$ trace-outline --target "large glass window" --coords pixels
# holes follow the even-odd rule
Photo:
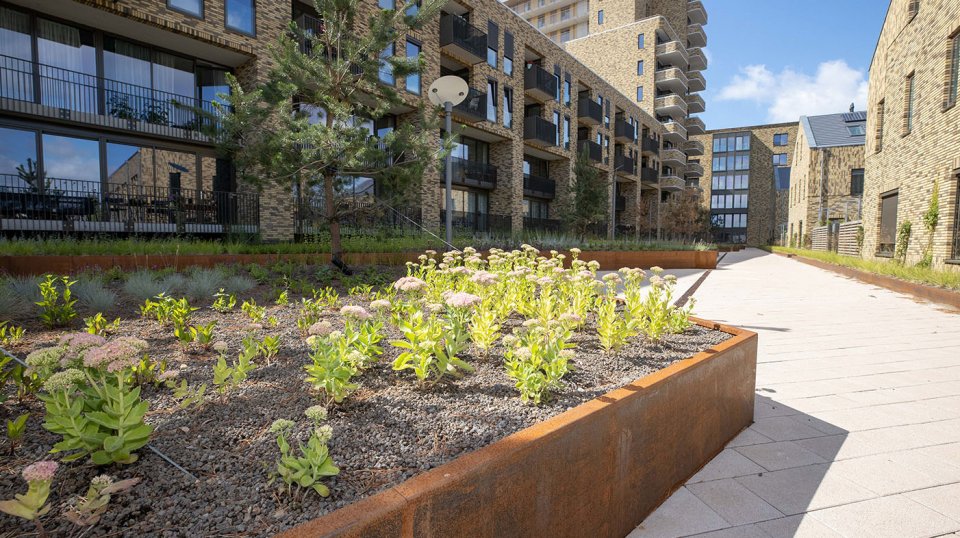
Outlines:
[[[226,28],[251,35],[255,34],[255,5],[254,0],[225,0],[226,24]]]
[[[452,189],[453,211],[480,214],[484,214],[488,213],[488,197],[487,193],[462,190],[458,189]],[[441,196],[441,209],[446,210],[446,196]]]
[[[785,166],[787,163],[787,153],[779,153],[777,154],[773,154],[773,166]]]
[[[37,192],[43,189],[44,185],[39,179],[42,175],[39,169],[36,134],[31,131],[0,127],[0,189],[9,190],[16,192]],[[0,205],[1,212],[4,205]]]
[[[167,0],[168,7],[177,11],[202,18],[203,16],[203,0]]]
[[[880,212],[880,225],[879,234],[878,253],[892,255],[895,249],[897,229],[898,191],[893,192],[881,195]]]
[[[153,98],[150,91],[152,74],[151,54],[149,49],[140,45],[109,37],[105,40],[104,49],[105,101],[108,115],[124,119],[138,119],[146,114],[153,104]]]
[[[788,133],[779,133],[774,135],[773,142],[774,146],[786,146],[788,143]]]
[[[96,49],[92,32],[44,19],[37,19],[37,50],[41,81],[41,103],[49,106],[93,113],[97,113]]]
[[[50,188],[65,191],[99,192],[100,178],[100,161],[99,144],[97,140],[43,133],[42,138],[43,156],[42,154],[43,171]]]
[[[512,119],[513,115],[513,89],[505,87],[503,93],[503,125],[508,128],[512,127],[513,123]]]
[[[454,144],[451,155],[455,158],[487,164],[489,161],[489,144],[486,142],[463,136],[457,139],[459,140]]]
[[[857,125],[853,126],[847,126],[848,131],[851,136],[861,136],[865,135],[865,125]]]
[[[386,84],[393,85],[395,84],[395,78],[392,64],[386,59],[393,57],[395,53],[395,43],[391,43],[380,53],[380,60],[379,77],[380,81]]]
[[[950,38],[950,54],[949,67],[950,71],[947,92],[947,107],[956,104],[958,97],[958,85],[960,85],[960,32]]]
[[[413,73],[406,76],[406,89],[411,92],[419,95],[421,92],[421,78],[420,73]],[[408,39],[406,43],[406,55],[408,59],[415,59],[419,58],[421,50],[420,44]]]
[[[497,122],[497,83],[492,80],[488,80],[487,89],[487,120],[493,122]]]
[[[549,219],[549,203],[543,200],[524,198],[523,201],[523,208],[525,216],[529,218],[540,219]]]
[[[863,194],[864,184],[864,168],[851,169],[851,183],[850,192],[852,196],[860,196]]]

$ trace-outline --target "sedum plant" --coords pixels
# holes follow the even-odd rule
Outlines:
[[[635,333],[625,317],[617,312],[617,302],[616,291],[617,287],[622,281],[618,274],[612,273],[604,276],[604,280],[606,284],[606,292],[596,301],[596,325],[599,341],[604,351],[609,352],[618,350],[625,345],[627,340]]]
[[[461,371],[473,371],[472,367],[461,359],[447,353],[447,346],[444,341],[445,323],[434,317],[425,317],[422,311],[415,311],[407,319],[401,320],[398,326],[406,339],[390,341],[392,346],[404,349],[394,361],[392,368],[397,371],[412,369],[420,384],[425,384],[428,378],[433,377],[435,383],[446,375],[459,376]]]
[[[312,363],[304,367],[308,375],[305,381],[324,394],[325,405],[341,402],[358,386],[350,381],[358,370],[358,363],[363,363],[363,358],[357,350],[352,350],[350,345],[341,332],[334,331],[326,336],[314,336],[310,338],[311,349],[310,356]]]
[[[112,495],[120,493],[130,489],[140,482],[139,477],[120,481],[116,481],[108,475],[98,475],[92,479],[86,495],[72,499],[64,515],[66,519],[79,526],[90,526],[96,524],[107,509]]]
[[[0,501],[0,511],[30,521],[34,521],[40,536],[46,536],[46,532],[38,519],[51,509],[46,503],[49,496],[52,480],[58,468],[58,464],[53,461],[40,461],[25,467],[22,471],[22,477],[28,484],[28,491],[24,494],[16,494],[14,499]]]
[[[326,409],[321,414],[316,406],[307,409],[306,413],[313,423],[313,427],[306,445],[299,444],[299,456],[295,455],[287,438],[295,425],[293,421],[282,419],[275,421],[271,426],[271,432],[276,434],[280,456],[277,462],[276,473],[289,488],[294,485],[304,488],[310,488],[323,497],[330,496],[330,489],[321,481],[325,478],[338,475],[340,471],[333,461],[329,453],[328,445],[333,433],[331,426],[320,424],[326,418]]]
[[[572,354],[573,344],[568,343],[573,333],[558,321],[552,321],[545,325],[536,320],[527,320],[533,323],[527,323],[523,329],[504,339],[508,347],[505,357],[506,374],[515,381],[515,386],[520,392],[522,400],[538,406],[552,392],[562,387],[561,379],[569,370],[568,364]]]
[[[40,309],[40,318],[42,323],[49,328],[63,327],[69,324],[76,316],[75,304],[78,300],[72,296],[71,286],[76,283],[65,276],[57,277],[48,273],[39,284],[41,300],[36,302]]]

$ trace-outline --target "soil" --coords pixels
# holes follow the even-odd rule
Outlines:
[[[55,477],[44,526],[52,536],[109,536],[269,536],[352,503],[596,397],[726,340],[730,335],[696,326],[655,345],[637,338],[617,354],[603,353],[590,322],[573,339],[577,346],[572,372],[564,378],[564,389],[539,407],[523,403],[502,365],[502,348],[481,357],[472,347],[464,357],[477,371],[427,388],[419,388],[411,371],[394,372],[389,365],[400,351],[387,343],[400,333],[388,324],[380,362],[357,377],[360,387],[341,404],[331,407],[328,421],[334,431],[329,450],[341,474],[325,481],[332,493],[324,499],[311,490],[287,491],[279,480],[270,482],[278,453],[276,437],[268,431],[272,421],[283,417],[298,423],[292,441],[307,439],[310,427],[302,412],[319,401],[304,381],[309,349],[295,325],[299,297],[291,292],[291,306],[273,306],[270,286],[259,286],[242,298],[253,297],[280,321],[277,327],[258,330],[259,335],[280,334],[283,348],[270,365],[262,364],[236,389],[221,397],[212,390],[212,368],[217,355],[214,351],[184,353],[173,337],[172,329],[139,317],[138,302],[125,298],[111,317],[121,316],[121,334],[138,336],[150,342],[150,356],[178,370],[191,386],[209,384],[205,404],[181,410],[168,388],[146,385],[142,396],[151,403],[146,421],[156,427],[150,445],[197,477],[197,482],[145,447],[139,451],[139,460],[131,465],[96,467],[84,460],[61,465]],[[47,452],[60,438],[42,428],[43,405],[33,397],[19,403],[13,398],[0,406],[0,421],[31,413],[23,443],[10,458],[7,444],[0,444],[0,500],[27,490],[19,470],[33,461],[53,458]],[[138,477],[143,481],[132,490],[115,496],[99,523],[91,529],[79,529],[60,516],[70,498],[85,492],[92,477],[107,473],[118,479]],[[211,310],[208,303],[191,317],[194,324],[217,320],[216,339],[226,341],[234,357],[250,320],[238,309],[224,315]],[[62,331],[43,330],[34,317],[17,321],[28,329],[27,336],[10,350],[22,358],[34,349],[54,343]],[[0,513],[0,537],[35,535],[33,524]],[[341,304],[369,304],[341,290]],[[343,327],[338,314],[333,310],[325,316],[337,328]],[[522,321],[513,318],[505,323],[504,334]],[[381,269],[390,280],[398,276],[397,269]]]

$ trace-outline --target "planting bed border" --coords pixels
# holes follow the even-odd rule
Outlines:
[[[554,417],[350,505],[286,531],[282,538],[334,537],[438,537],[565,536],[624,537],[753,421],[757,342],[756,333],[692,317],[697,324],[733,335],[722,343]]]
[[[16,276],[38,275],[46,273],[71,274],[96,268],[105,269],[117,267],[125,270],[173,268],[180,270],[190,267],[212,267],[223,264],[270,264],[279,261],[325,264],[330,262],[330,253],[310,254],[221,254],[199,255],[82,255],[78,256],[58,255],[10,255],[0,256],[0,272]],[[717,265],[717,250],[704,251],[582,251],[580,259],[599,261],[601,270],[616,270],[622,267],[637,267],[646,268],[658,266],[668,269],[683,269],[687,268],[712,269]],[[393,253],[348,253],[343,256],[348,265],[377,265],[400,266],[409,261],[416,262],[420,252],[397,252]]]
[[[960,311],[960,292],[928,285],[907,281],[884,275],[877,274],[853,268],[842,266],[791,253],[774,253],[802,263],[862,281],[862,282],[882,287],[895,292],[909,295],[932,302],[952,307]]]

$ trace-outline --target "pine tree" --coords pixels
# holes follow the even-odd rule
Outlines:
[[[340,263],[343,251],[340,234],[340,220],[353,205],[340,203],[348,194],[340,189],[356,177],[373,177],[380,192],[404,193],[419,192],[415,187],[427,167],[435,164],[442,152],[430,135],[438,132],[437,109],[424,107],[422,98],[405,100],[398,88],[381,82],[380,72],[391,71],[396,80],[421,72],[422,59],[382,54],[389,46],[438,15],[443,3],[436,0],[423,1],[417,11],[414,0],[393,10],[372,10],[370,4],[359,0],[313,0],[320,26],[309,31],[291,23],[288,35],[283,35],[271,50],[272,65],[264,83],[246,92],[231,76],[229,107],[218,107],[215,136],[219,149],[233,159],[241,179],[259,188],[269,184],[308,191],[319,187],[324,217],[329,224],[332,259]],[[402,107],[413,108],[416,121],[405,121],[382,139],[374,137],[362,121],[379,119]]]
[[[608,213],[609,199],[608,187],[598,169],[589,164],[588,154],[584,151],[577,155],[574,165],[574,177],[571,209],[566,220],[576,234],[580,237],[584,237],[590,225],[602,222]]]

